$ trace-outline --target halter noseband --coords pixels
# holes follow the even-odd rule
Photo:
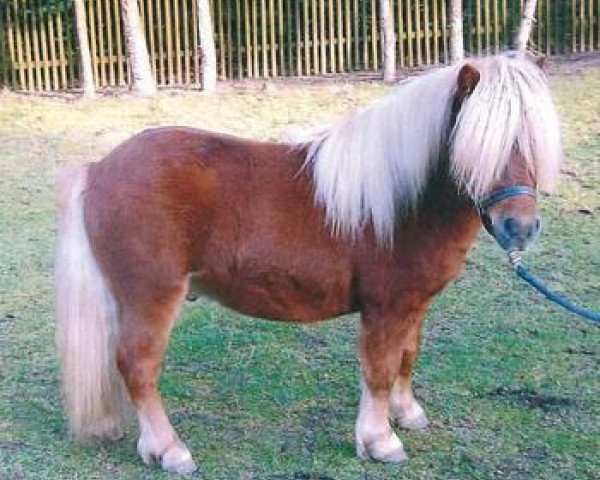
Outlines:
[[[518,185],[516,186],[508,186],[500,189],[479,201],[476,201],[476,205],[483,224],[486,230],[494,237],[492,222],[488,212],[491,207],[504,200],[517,196],[529,196],[535,198],[537,197],[537,192],[533,187]]]

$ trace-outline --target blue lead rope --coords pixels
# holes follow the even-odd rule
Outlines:
[[[579,315],[591,321],[595,325],[600,326],[600,313],[583,308],[576,305],[563,296],[549,289],[542,280],[529,272],[526,268],[521,265],[519,256],[514,252],[509,252],[509,260],[512,266],[515,267],[515,271],[518,276],[532,286],[550,300],[556,303],[571,312]]]
[[[508,252],[509,263],[514,267],[517,275],[536,289],[546,297],[569,311],[579,315],[591,321],[595,325],[600,326],[600,313],[596,312],[577,306],[563,296],[549,289],[542,280],[529,272],[526,268],[522,266],[519,251],[513,250]],[[494,205],[502,201],[513,197],[526,195],[536,198],[536,190],[530,186],[520,185],[511,185],[499,189],[488,196],[476,202],[482,222],[487,231],[498,241],[488,211]]]

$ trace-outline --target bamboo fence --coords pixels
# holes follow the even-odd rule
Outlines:
[[[326,75],[355,71],[375,71],[380,69],[382,60],[379,9],[379,0],[212,0],[211,5],[217,50],[218,72],[221,79],[230,79]],[[78,88],[80,73],[72,0],[0,0],[0,85],[13,90],[38,91],[54,91]],[[159,86],[197,86],[201,79],[196,0],[138,0],[154,75]],[[396,28],[398,65],[403,69],[447,62],[449,55],[449,0],[394,0],[393,9]],[[600,0],[538,0],[537,16],[531,43],[536,50],[551,55],[600,50]],[[97,88],[123,87],[129,84],[129,71],[118,0],[85,0],[95,84]],[[522,0],[463,0],[465,50],[472,55],[481,55],[507,49],[520,20]]]

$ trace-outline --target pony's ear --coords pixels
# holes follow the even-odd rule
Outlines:
[[[480,72],[474,67],[467,63],[462,66],[459,72],[457,82],[457,97],[462,101],[470,95],[477,85],[480,79]]]

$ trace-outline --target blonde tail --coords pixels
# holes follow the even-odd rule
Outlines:
[[[87,177],[87,166],[60,172],[57,180],[58,194],[58,226],[55,271],[56,313],[56,336],[62,370],[62,381],[64,402],[69,418],[70,432],[75,439],[82,440],[94,437],[118,438],[122,433],[122,412],[125,397],[124,385],[116,365],[116,347],[118,339],[117,308],[113,297],[93,255],[84,224],[83,195]]]

